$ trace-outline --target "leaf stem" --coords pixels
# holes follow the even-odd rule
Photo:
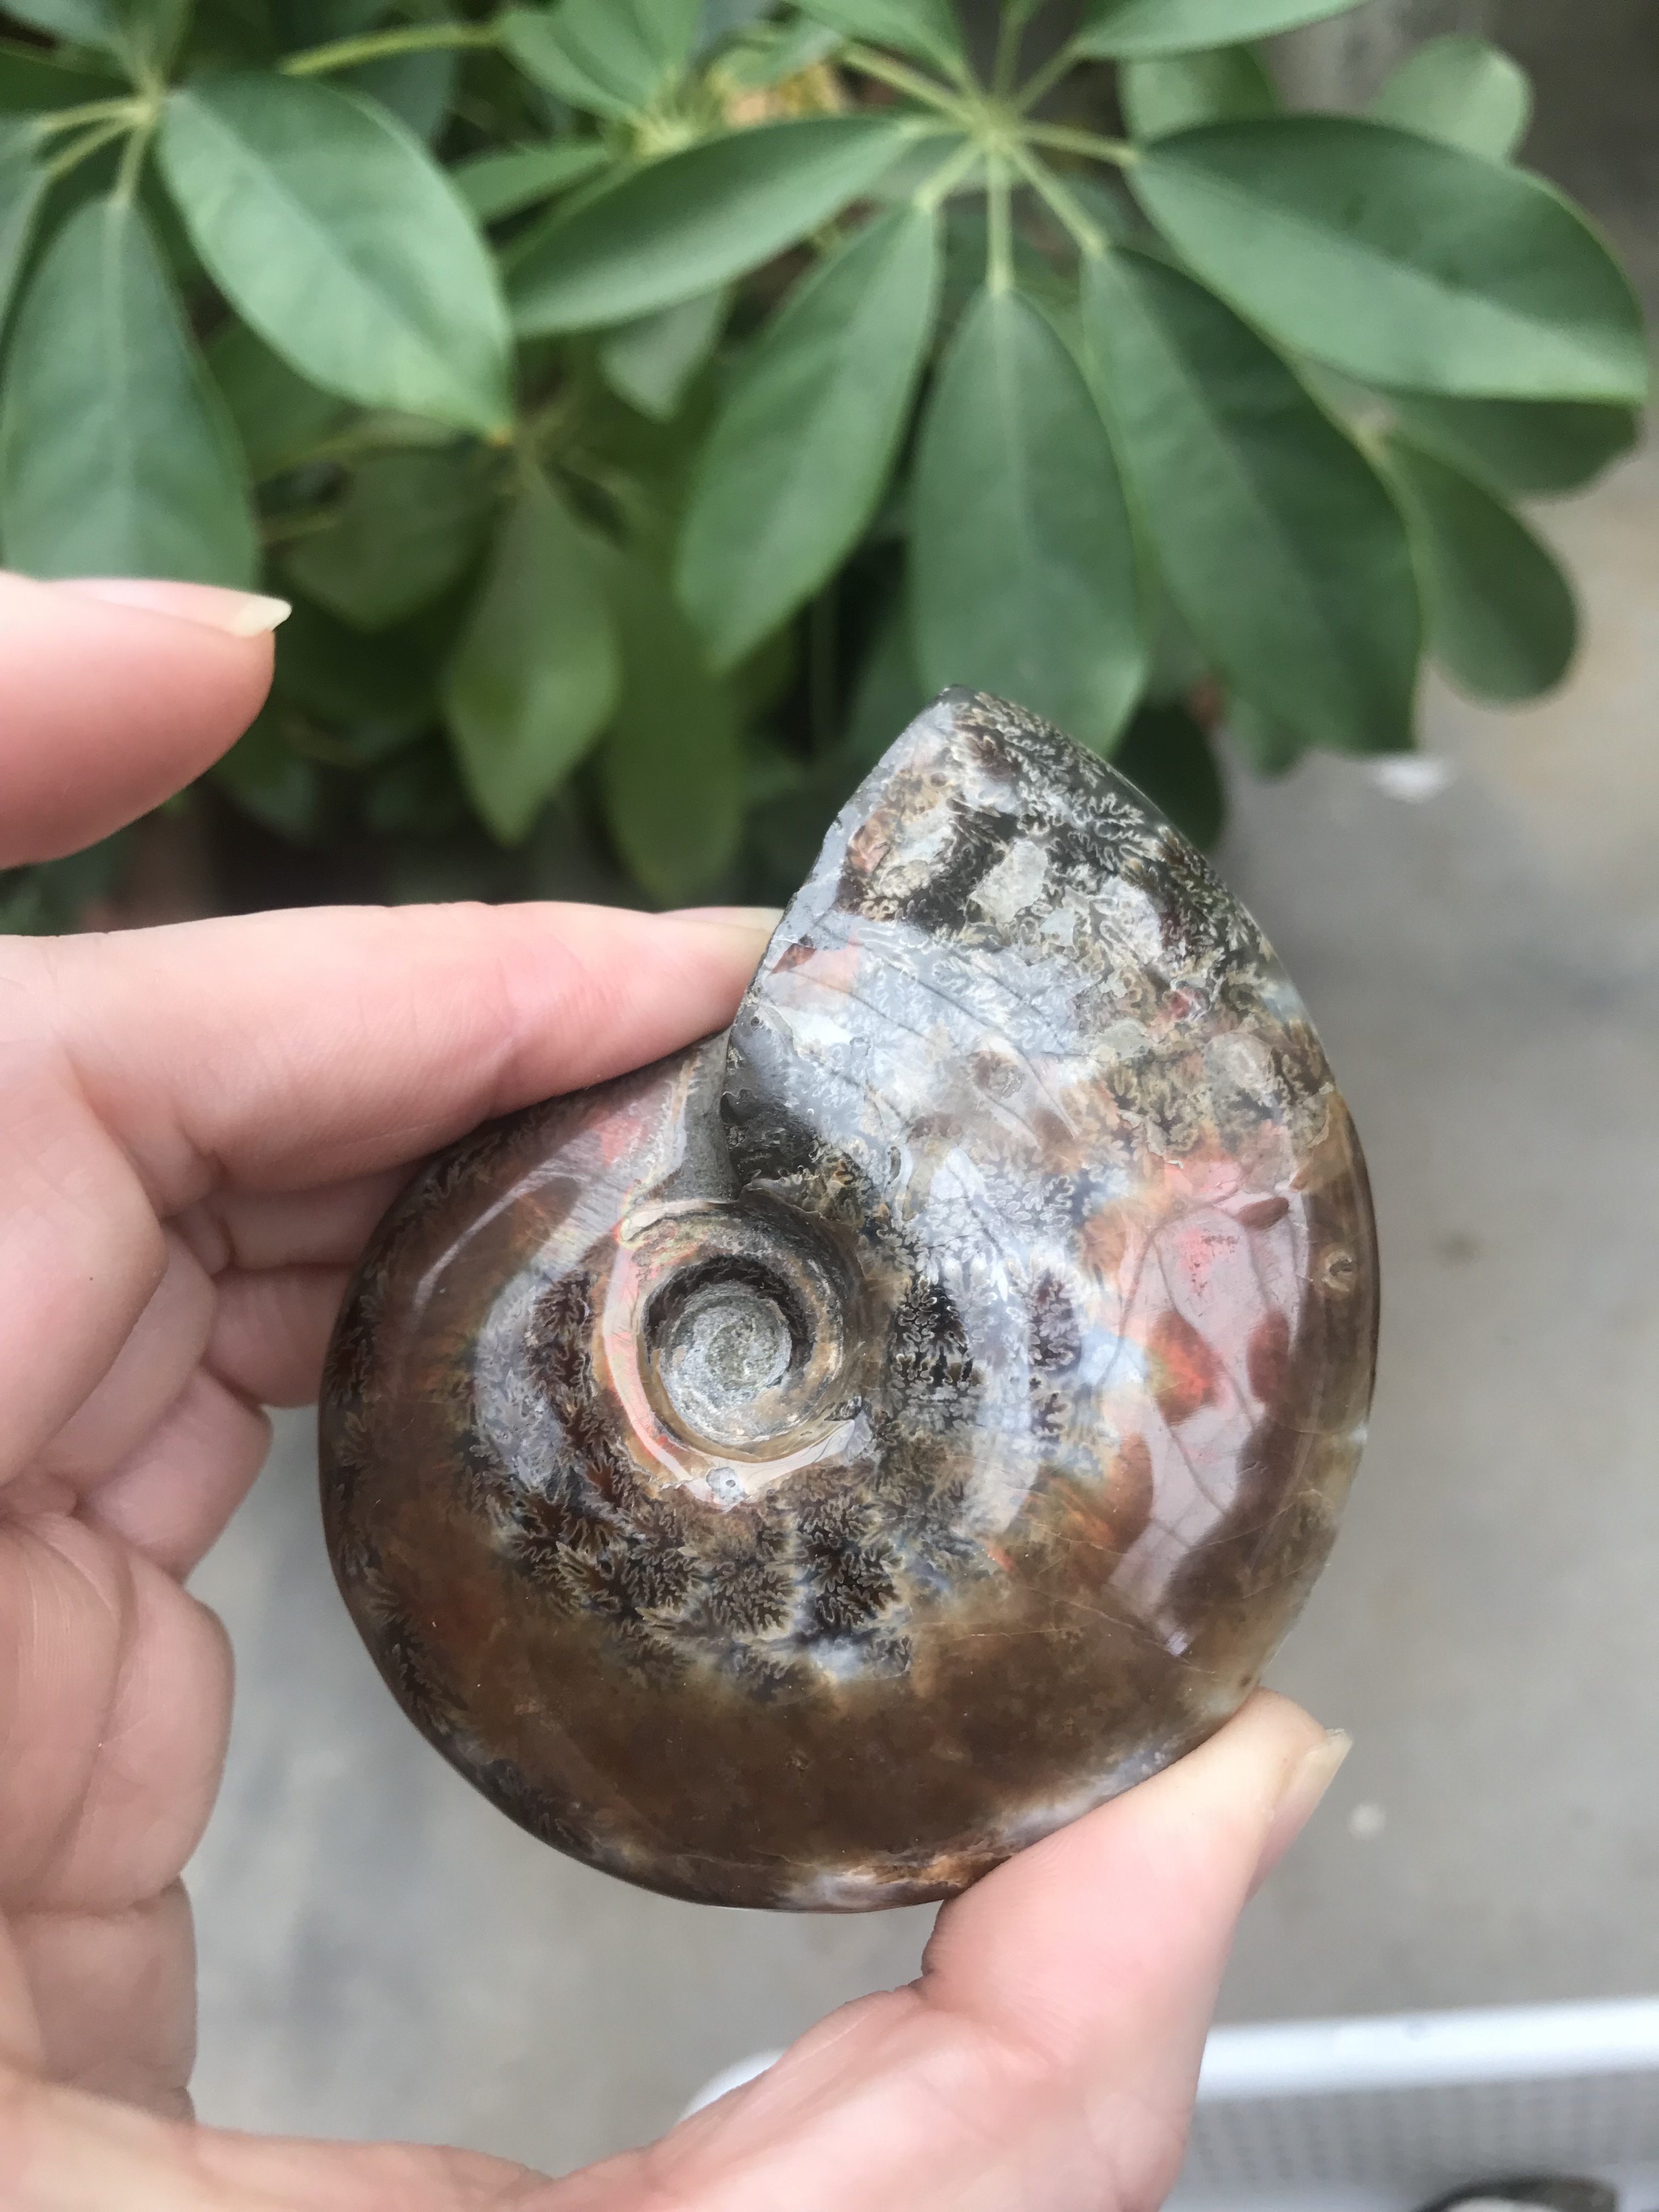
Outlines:
[[[854,43],[845,47],[838,58],[844,65],[958,120],[964,117],[964,103],[957,95],[934,80],[860,44]]]
[[[913,204],[919,209],[930,213],[937,210],[961,179],[981,157],[982,149],[976,142],[969,141],[960,146],[947,158],[914,196]]]
[[[574,425],[578,413],[570,386],[562,385],[539,404],[521,416],[516,426],[514,445],[520,465],[526,468],[536,468],[543,453]]]
[[[1025,141],[1059,151],[1067,151],[1120,166],[1130,166],[1139,159],[1139,149],[1129,142],[1066,126],[1030,124],[1024,131]]]
[[[105,124],[94,129],[80,139],[72,143],[45,166],[45,174],[54,182],[68,174],[83,161],[114,139],[125,136],[131,125],[123,119]]]
[[[1060,179],[1023,144],[1012,148],[1009,157],[1024,178],[1059,220],[1085,256],[1093,259],[1105,252],[1107,244],[1105,235],[1081,208]]]
[[[1024,12],[1010,0],[1003,1],[992,76],[992,91],[998,100],[1006,100],[1014,88],[1024,25]]]
[[[65,108],[33,119],[33,136],[40,142],[54,135],[87,125],[118,118],[124,124],[134,122],[148,112],[149,102],[129,96],[121,96]]]
[[[137,126],[132,130],[123,149],[113,191],[113,198],[122,207],[131,207],[137,197],[143,166],[151,137],[159,120],[159,110],[152,109]]]
[[[1011,184],[1006,160],[999,155],[988,162],[988,230],[987,288],[995,295],[1012,289],[1014,279],[1012,225]]]
[[[342,502],[337,498],[325,504],[263,519],[260,528],[261,541],[269,548],[295,543],[332,528],[339,520]]]
[[[349,69],[386,56],[442,49],[489,47],[497,41],[494,25],[459,22],[443,22],[393,28],[334,41],[286,57],[276,64],[280,73],[305,77]]]
[[[1074,40],[1067,42],[1038,70],[1020,90],[1016,103],[1020,112],[1028,112],[1060,81],[1079,58]]]

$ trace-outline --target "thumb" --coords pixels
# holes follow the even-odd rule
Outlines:
[[[560,2212],[632,2212],[657,2189],[686,2212],[829,2212],[854,2203],[867,2212],[1145,2212],[1162,2203],[1179,2169],[1203,2044],[1238,1914],[1255,1886],[1313,1812],[1348,1747],[1285,1699],[1261,1692],[1216,1737],[1178,1764],[1012,1859],[941,1912],[918,1984],[846,2007],[793,2046],[767,2074],[684,2123],[652,2152],[570,2179],[552,2199]]]
[[[1350,1739],[1322,1729],[1288,1699],[1260,1691],[1234,1720],[1190,1756],[1009,1862],[942,1912],[924,1962],[924,1989],[932,2002],[1018,2036],[1064,2067],[1092,2075],[1110,2099],[1150,2103],[1182,2115],[1190,2100],[1211,2014],[1242,1907],[1306,1824],[1346,1756]]]

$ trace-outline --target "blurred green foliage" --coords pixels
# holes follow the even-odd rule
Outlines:
[[[295,880],[387,895],[549,893],[673,902],[787,894],[838,805],[929,691],[965,682],[1017,696],[1109,755],[1200,838],[1222,824],[1216,728],[1267,774],[1316,744],[1369,753],[1409,747],[1425,652],[1477,696],[1520,700],[1559,681],[1576,645],[1571,588],[1512,501],[1577,489],[1632,441],[1647,374],[1640,313],[1607,247],[1559,192],[1513,164],[1531,99],[1517,65],[1479,40],[1438,39],[1416,52],[1364,117],[1286,114],[1251,40],[1342,9],[1347,0],[1007,0],[981,52],[948,0],[574,0],[495,10],[453,0],[9,0],[16,34],[0,43],[0,550],[35,575],[157,573],[292,597],[270,705],[210,779],[226,898],[283,878],[277,845],[305,856]],[[113,854],[0,879],[0,927],[58,927],[118,863]]]

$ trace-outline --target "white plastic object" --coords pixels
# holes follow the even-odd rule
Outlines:
[[[779,2051],[771,2051],[738,2061],[724,2069],[706,2082],[688,2104],[680,2117],[687,2119],[732,2090],[744,2086],[766,2071],[782,2055]]]
[[[1188,2158],[1171,2208],[1182,2212],[1407,2212],[1453,2188],[1530,2172],[1595,2176],[1621,2188],[1624,2212],[1659,2209],[1659,2000],[1638,2000],[1218,2028],[1207,2044]]]

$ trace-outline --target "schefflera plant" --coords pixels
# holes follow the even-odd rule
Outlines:
[[[1558,191],[1512,162],[1530,111],[1524,74],[1482,41],[1442,38],[1418,51],[1364,115],[1285,113],[1253,41],[1340,11],[1352,0],[1006,0],[977,45],[949,0],[583,0],[455,16],[419,0],[384,22],[374,1],[9,0],[37,39],[0,49],[0,297],[14,293],[0,413],[0,540],[10,565],[40,574],[140,572],[270,586],[295,597],[271,708],[216,775],[238,806],[292,840],[391,849],[390,889],[599,890],[662,902],[787,890],[834,807],[924,696],[953,683],[1022,700],[1120,763],[1200,838],[1221,823],[1215,727],[1268,772],[1316,744],[1364,754],[1409,748],[1425,653],[1479,698],[1522,700],[1559,680],[1576,644],[1572,590],[1514,501],[1574,489],[1632,441],[1647,374],[1640,311],[1608,250]],[[14,927],[52,918],[53,878],[10,884]]]

